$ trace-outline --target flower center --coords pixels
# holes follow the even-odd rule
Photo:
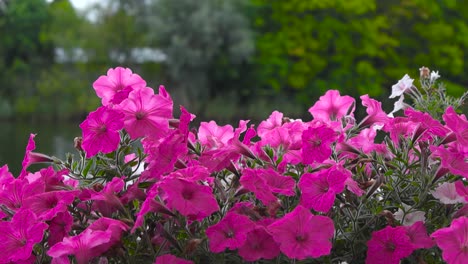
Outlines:
[[[305,234],[299,234],[297,235],[296,235],[295,239],[297,240],[295,241],[301,242],[306,240],[307,239],[307,235]]]
[[[393,251],[391,252],[395,251],[396,247],[394,243],[390,242],[386,243],[386,249],[389,251]]]
[[[185,190],[182,193],[182,197],[186,200],[191,200],[193,197],[193,192]]]
[[[136,114],[136,118],[137,120],[141,120],[145,118],[144,117],[147,115],[143,112],[137,112]]]

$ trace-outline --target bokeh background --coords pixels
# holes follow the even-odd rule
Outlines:
[[[365,93],[381,101],[388,112],[394,104],[387,100],[391,87],[406,73],[417,79],[421,65],[439,71],[449,94],[459,96],[467,89],[468,79],[466,62],[468,46],[468,1],[446,0],[327,0],[103,0],[0,0],[0,166],[7,163],[14,173],[18,172],[29,133],[37,133],[37,150],[63,158],[66,152],[72,151],[73,138],[80,135],[79,124],[100,102],[92,88],[92,83],[109,68],[119,66],[129,67],[144,78],[150,87],[157,88],[160,84],[164,84],[177,105],[181,104],[197,116],[197,122],[215,119],[219,124],[234,123],[240,119],[251,119],[255,124],[277,109],[291,117],[310,119],[307,109],[328,89],[339,89],[342,93],[357,97]]]

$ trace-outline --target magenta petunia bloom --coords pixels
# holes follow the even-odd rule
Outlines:
[[[76,260],[78,264],[85,264],[94,258],[99,256],[104,252],[96,250],[96,249],[103,245],[108,244],[110,241],[112,236],[111,232],[105,231],[94,231],[90,229],[84,229],[86,230],[76,236],[69,237],[65,237],[62,242],[60,242],[51,247],[47,253],[50,256],[54,258],[59,258],[65,257],[70,255],[74,255]]]
[[[11,182],[5,185],[0,191],[0,205],[4,205],[10,209],[16,211],[22,207],[24,201],[27,197],[42,193],[43,193],[45,189],[44,182],[40,181],[36,181],[29,183],[27,179],[16,179]]]
[[[320,120],[326,122],[332,121],[336,121],[345,116],[348,112],[352,115],[354,111],[355,107],[355,101],[353,97],[347,96],[341,96],[338,90],[328,90],[325,95],[321,96],[319,100],[308,110],[314,118],[316,120]]]
[[[82,130],[83,136],[82,148],[86,151],[86,157],[90,158],[94,156],[99,152],[106,154],[116,150],[120,141],[119,131],[123,128],[124,124],[123,120],[124,114],[119,111],[105,107],[100,107],[95,111],[90,113],[86,119],[79,125]]]
[[[405,228],[401,226],[395,227],[388,226],[383,229],[372,233],[372,237],[367,243],[368,248],[366,262],[368,264],[396,264],[400,263],[400,260],[411,255],[414,249],[410,238],[407,234]]]
[[[267,120],[262,121],[259,125],[257,129],[258,136],[263,139],[267,139],[267,138],[271,131],[282,126],[283,113],[274,110]]]
[[[253,192],[258,200],[263,201],[261,202],[265,205],[278,201],[276,197],[272,192],[265,179],[260,175],[262,171],[259,169],[254,169],[246,168],[242,173],[240,180],[241,185],[247,190]]]
[[[451,148],[447,149],[442,146],[435,146],[431,145],[430,148],[433,157],[439,157],[441,161],[441,167],[448,169],[452,173],[456,175],[460,175],[468,179],[468,162],[467,158],[468,154],[463,152],[456,149]]]
[[[199,142],[203,145],[208,149],[217,148],[227,145],[230,140],[234,137],[234,128],[230,125],[218,126],[214,120],[209,122],[201,122],[198,132],[198,136]]]
[[[49,246],[53,246],[57,243],[62,241],[64,237],[68,236],[68,234],[71,230],[71,227],[73,223],[73,218],[69,212],[67,211],[68,212],[59,213],[51,220],[47,223],[49,223],[49,235],[48,242]]]
[[[49,162],[53,162],[53,159],[45,154],[34,152],[33,151],[36,147],[34,139],[35,138],[35,134],[30,134],[23,161],[22,162],[22,169],[20,173],[18,178],[23,178],[28,174],[27,169],[31,164]]]
[[[247,237],[247,233],[251,231],[255,226],[254,222],[251,221],[247,216],[241,215],[234,213],[230,212],[225,215],[223,219],[216,224],[207,228],[206,232],[209,242],[209,249],[214,253],[218,253],[223,251],[227,248],[233,250],[243,246],[246,241]]]
[[[38,194],[31,196],[24,200],[23,204],[23,208],[28,209],[35,213],[38,217],[39,220],[45,221],[50,220],[55,217],[59,213],[63,213],[68,210],[67,206],[71,204],[74,200],[76,196],[79,191],[52,191]]]
[[[93,88],[95,89],[96,93],[102,100],[102,105],[105,106],[109,104],[118,104],[124,100],[132,90],[137,88],[146,87],[146,83],[139,75],[135,74],[128,68],[118,67],[114,69],[109,69],[106,76],[100,76],[93,84]]]
[[[311,208],[317,211],[328,212],[332,207],[335,200],[335,196],[343,191],[345,186],[346,180],[351,177],[351,172],[341,167],[335,166],[313,173],[306,173],[302,175],[299,181],[298,186],[301,192],[300,204],[307,208]]]
[[[152,138],[145,138],[142,142],[146,154],[148,155],[146,160],[149,164],[141,176],[140,180],[147,179],[159,179],[163,174],[174,170],[174,166],[180,157],[186,154],[188,150],[185,135],[181,134],[179,130],[175,130],[170,134],[161,141],[161,142],[153,140]]]
[[[193,220],[201,220],[206,217],[219,210],[218,204],[212,192],[212,187],[181,179],[171,178],[166,178],[161,182],[160,187],[164,192],[166,203],[169,208],[178,210],[183,215],[188,217]]]
[[[367,95],[364,95],[360,97],[362,101],[362,105],[366,107],[366,111],[368,115],[364,118],[360,124],[361,127],[376,125],[382,126],[386,125],[389,121],[390,119],[384,111],[382,110],[381,103],[371,98]]]
[[[301,260],[309,257],[316,258],[321,256],[330,254],[332,246],[331,240],[334,235],[334,226],[333,222],[330,218],[323,216],[318,216],[314,215],[307,209],[299,204],[292,212],[287,214],[267,227],[268,231],[272,234],[273,239],[280,245],[280,250],[287,256],[292,259],[296,259]]]
[[[132,139],[135,139],[140,137],[151,136],[158,139],[166,135],[169,129],[169,119],[172,118],[173,101],[158,94],[154,94],[154,90],[152,88],[144,87],[133,90],[129,95],[128,98],[121,102],[117,107],[119,109],[125,114],[124,123],[124,127]]]
[[[413,224],[414,225],[408,226],[404,226],[405,230],[406,228],[406,233],[410,239],[413,245],[414,250],[415,249],[426,248],[430,248],[434,246],[435,244],[434,240],[429,237],[428,235],[423,221],[418,221]]]
[[[304,131],[302,135],[302,158],[304,164],[311,164],[315,162],[322,162],[329,158],[332,152],[331,145],[337,138],[335,131],[325,125],[317,127],[311,127]]]
[[[176,257],[176,256],[169,254],[164,254],[166,255],[159,256],[157,257],[155,263],[153,264],[193,264],[193,262],[191,261]]]
[[[444,260],[449,264],[466,264],[466,260],[468,259],[468,217],[464,216],[453,220],[450,227],[442,228],[434,232],[431,237],[435,239],[438,246],[442,251],[442,255]]]
[[[448,107],[443,115],[443,118],[445,122],[447,127],[455,133],[457,139],[460,144],[466,147],[468,147],[468,122],[465,115],[461,114],[462,115],[458,115],[453,108],[452,106]]]
[[[7,221],[0,222],[0,259],[3,260],[14,262],[20,262],[28,259],[31,257],[34,245],[42,240],[44,233],[48,226],[42,222],[38,222],[37,218],[34,213],[29,210],[20,210],[15,214],[10,222],[5,222]]]
[[[4,188],[2,187],[10,182],[11,182],[15,179],[12,174],[9,170],[8,165],[2,165],[4,166],[0,167],[0,190]]]
[[[123,205],[118,195],[123,189],[125,185],[125,183],[122,178],[114,177],[111,181],[107,183],[101,191],[97,192],[91,189],[83,189],[80,198],[82,201],[93,200],[93,209],[99,211],[103,215],[109,217],[118,210],[123,209]]]
[[[248,233],[246,241],[243,246],[239,247],[238,254],[246,261],[255,261],[261,259],[272,259],[278,256],[280,253],[279,245],[275,241],[271,235],[266,231],[265,227],[261,226],[257,226],[257,227]]]
[[[111,235],[109,242],[101,245],[94,248],[94,250],[100,252],[104,252],[108,251],[110,247],[114,245],[119,243],[121,239],[122,233],[128,230],[130,227],[121,221],[105,217],[102,217],[92,223],[87,229],[95,231],[102,231],[109,232]]]

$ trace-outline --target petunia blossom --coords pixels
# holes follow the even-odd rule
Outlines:
[[[45,221],[50,220],[55,217],[58,213],[62,213],[68,210],[67,206],[69,206],[74,200],[76,196],[79,191],[52,191],[38,194],[31,196],[24,200],[23,204],[23,208],[28,209],[36,214],[40,220]]]
[[[12,218],[11,222],[3,221],[0,222],[0,259],[17,263],[28,259],[31,257],[34,245],[38,243],[42,240],[44,233],[48,226],[44,223],[39,221],[34,213],[29,210],[20,210]]]
[[[302,135],[302,158],[304,164],[311,164],[315,162],[321,163],[322,162],[329,158],[332,152],[331,145],[337,138],[334,131],[330,128],[324,125],[317,127],[311,127],[304,131]]]
[[[227,145],[229,140],[233,139],[234,133],[234,128],[230,125],[221,126],[217,125],[215,121],[211,121],[209,122],[201,122],[198,131],[198,138],[200,143],[208,149],[217,148]]]
[[[468,217],[464,216],[453,220],[450,227],[443,228],[439,229],[432,233],[431,237],[435,239],[437,245],[442,251],[442,256],[445,261],[449,264],[466,264],[466,260],[468,259]]]
[[[445,182],[432,191],[431,192],[434,197],[434,198],[439,199],[440,202],[444,204],[449,204],[466,203],[465,198],[457,193],[455,183],[453,183]]]
[[[314,173],[306,173],[302,175],[299,181],[298,186],[301,192],[300,204],[307,208],[311,208],[317,211],[327,212],[332,208],[336,195],[340,193],[344,190],[346,180],[351,177],[351,173],[343,168],[338,166],[334,166]]]
[[[268,226],[267,229],[272,235],[273,239],[280,245],[280,250],[287,256],[292,259],[302,260],[309,257],[316,258],[321,256],[330,254],[332,246],[331,240],[334,235],[334,226],[333,222],[329,217],[314,215],[307,209],[299,204],[294,210]]]
[[[412,243],[414,249],[426,248],[430,248],[434,246],[435,244],[434,240],[428,236],[426,229],[424,225],[423,221],[418,221],[416,222],[410,226],[405,226],[406,232]]]
[[[34,139],[36,135],[34,134],[30,134],[24,157],[22,163],[22,169],[20,173],[18,178],[23,178],[28,174],[27,169],[31,164],[49,162],[53,162],[53,159],[45,154],[34,152],[33,151],[36,147]]]
[[[124,127],[132,139],[135,139],[140,137],[151,136],[158,138],[158,139],[166,135],[169,129],[169,119],[172,118],[172,114],[173,102],[158,94],[154,94],[153,88],[144,87],[133,90],[129,95],[128,98],[121,102],[116,108],[120,109],[124,114]]]
[[[95,111],[90,113],[86,119],[79,125],[82,130],[83,138],[82,147],[86,153],[86,157],[90,158],[94,156],[99,152],[106,154],[116,150],[120,141],[119,131],[123,128],[124,124],[123,120],[124,114],[119,111],[105,107],[100,107]]]
[[[108,244],[111,240],[112,235],[111,232],[105,231],[94,231],[90,229],[87,229],[78,235],[70,237],[65,237],[62,242],[57,243],[50,248],[47,253],[50,256],[54,258],[59,258],[70,255],[74,255],[76,260],[78,264],[84,264],[89,263],[89,261],[101,255],[104,252],[96,250],[96,249],[103,245]]]
[[[378,101],[371,98],[370,98],[367,94],[360,97],[362,101],[362,105],[366,107],[366,111],[368,115],[363,119],[359,125],[361,127],[363,127],[375,125],[382,126],[386,125],[389,121],[390,119],[387,115],[382,109],[381,102]]]
[[[280,254],[279,244],[274,240],[271,234],[266,231],[265,227],[258,225],[251,231],[247,235],[246,241],[243,246],[238,249],[238,254],[246,261],[256,261],[260,259],[272,259],[276,257]]]
[[[155,262],[153,263],[156,264],[192,264],[195,262],[179,258],[170,254],[166,254],[157,257]]]
[[[235,213],[229,212],[216,224],[211,226],[206,229],[206,234],[208,238],[209,244],[209,249],[214,253],[218,253],[223,251],[227,248],[233,250],[243,246],[247,239],[247,233],[251,231],[255,226],[255,225],[247,216],[241,215]]]
[[[397,82],[398,83],[392,86],[392,92],[389,98],[394,98],[401,95],[408,90],[409,90],[412,88],[414,79],[411,79],[408,74],[405,74],[403,78]]]
[[[355,100],[350,96],[341,96],[338,90],[328,90],[325,95],[321,96],[319,100],[308,110],[316,120],[320,120],[325,122],[332,121],[336,121],[343,117],[348,113],[353,114],[355,107]]]
[[[139,75],[135,74],[128,68],[117,67],[113,70],[112,68],[107,71],[107,75],[103,75],[98,78],[93,84],[93,88],[95,89],[96,93],[102,100],[102,105],[106,106],[109,104],[118,104],[127,98],[128,94],[134,89],[142,87],[146,87],[146,83]]]
[[[410,238],[407,234],[405,228],[401,226],[397,227],[388,226],[383,229],[376,231],[372,232],[372,237],[367,243],[368,249],[367,251],[366,264],[396,264],[400,263],[400,260],[407,257],[412,253],[414,249]]]
[[[212,192],[212,187],[181,179],[169,178],[170,179],[165,179],[161,182],[160,187],[164,192],[166,199],[167,206],[172,209],[175,209],[183,215],[195,220],[200,220],[210,215],[214,212],[219,210],[218,204]]]

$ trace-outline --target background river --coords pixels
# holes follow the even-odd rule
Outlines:
[[[36,152],[40,152],[51,156],[55,156],[64,160],[66,152],[77,153],[73,147],[73,141],[74,137],[82,135],[79,126],[79,122],[71,123],[41,123],[19,122],[0,122],[0,167],[7,164],[14,177],[18,175],[21,169],[21,163],[23,159],[25,150],[30,133],[37,134],[35,138],[36,144]]]

